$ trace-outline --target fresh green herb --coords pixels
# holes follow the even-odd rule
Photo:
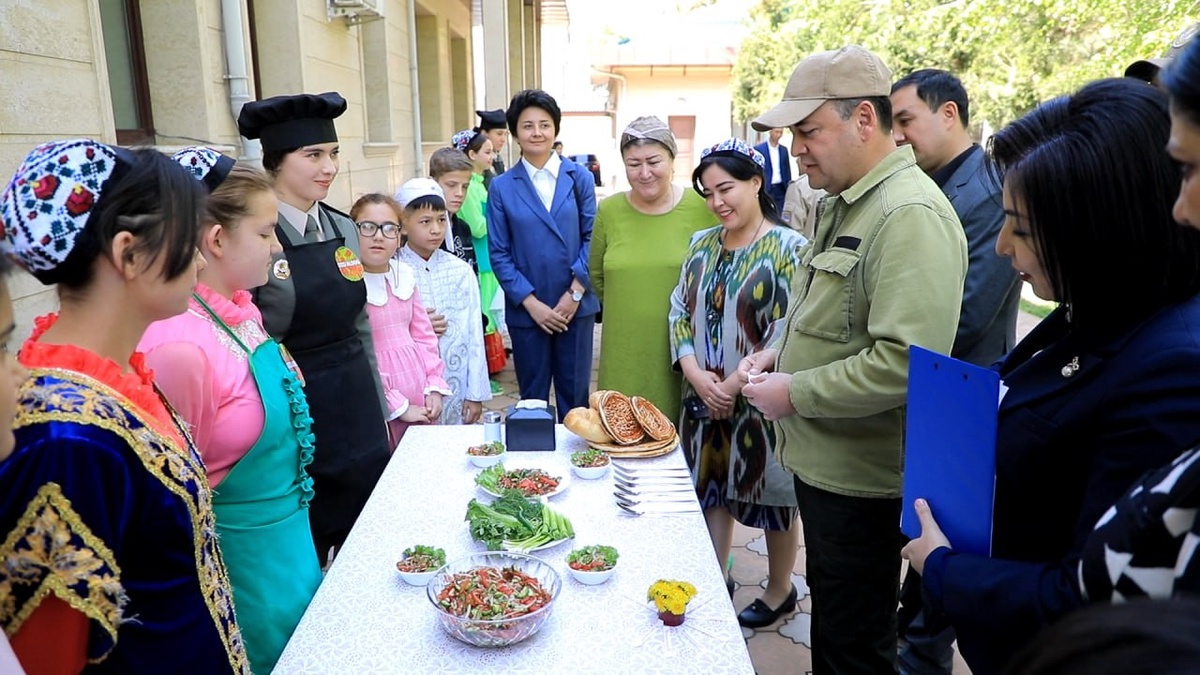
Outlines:
[[[616,549],[610,546],[598,545],[590,545],[572,551],[566,559],[570,568],[582,571],[605,571],[611,569],[616,565],[619,555]]]
[[[551,542],[574,537],[574,530],[568,519],[549,507],[510,491],[489,506],[473,499],[469,502],[466,518],[469,522],[472,537],[486,545],[489,550],[529,550]]]

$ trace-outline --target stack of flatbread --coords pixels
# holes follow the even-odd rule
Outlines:
[[[563,422],[567,429],[587,440],[590,446],[620,457],[651,457],[665,454],[673,450],[678,440],[674,424],[652,402],[637,396],[629,397],[619,392],[608,390],[600,390],[590,395],[588,408],[575,408],[568,412]]]

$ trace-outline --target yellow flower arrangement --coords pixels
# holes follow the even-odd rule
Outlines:
[[[687,605],[697,592],[696,588],[691,584],[685,581],[667,580],[659,579],[648,588],[647,600],[653,600],[658,612],[667,612],[677,615],[684,615]]]

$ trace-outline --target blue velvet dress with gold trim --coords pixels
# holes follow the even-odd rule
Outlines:
[[[0,625],[14,637],[47,596],[54,596],[88,618],[86,673],[249,673],[224,564],[216,540],[210,493],[203,465],[179,419],[167,410],[136,353],[131,363],[135,374],[123,374],[117,365],[79,348],[35,343],[52,321],[44,319],[19,356],[32,375],[19,391],[15,452],[0,467]]]

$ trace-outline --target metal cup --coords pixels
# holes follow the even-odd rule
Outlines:
[[[494,442],[498,442],[502,440],[501,427],[501,413],[494,411],[485,411],[482,415],[484,430],[484,443]]]

